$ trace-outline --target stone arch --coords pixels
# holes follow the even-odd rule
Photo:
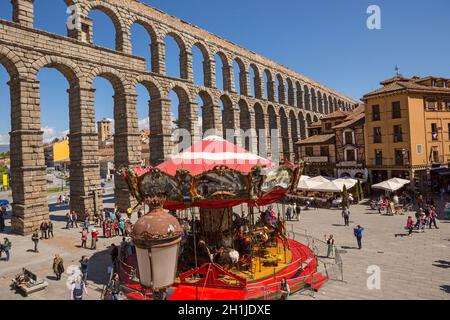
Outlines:
[[[245,64],[241,58],[237,57],[233,59],[233,65],[235,62],[238,67],[238,69],[239,70],[234,70],[234,65],[233,68],[234,72],[233,76],[236,77],[236,71],[237,71],[238,79],[235,78],[235,81],[238,80],[238,88],[235,83],[235,88],[239,95],[248,96],[249,94],[249,81],[248,72]]]
[[[188,55],[187,46],[185,41],[181,35],[176,32],[172,31],[168,31],[164,36],[164,39],[167,39],[169,37],[173,39],[176,43],[177,44],[180,51],[179,62],[179,73],[180,71],[179,77],[182,79],[188,79],[189,77]],[[167,55],[165,54],[165,55],[167,59]]]
[[[319,119],[316,114],[315,116],[314,114],[313,119],[314,124],[315,123],[319,121]]]
[[[300,138],[298,124],[299,123],[296,115],[294,111],[292,109],[289,114],[290,127],[291,131],[290,133],[291,135],[290,143],[293,147],[293,158],[291,154],[291,156],[294,160],[298,160],[299,151],[298,148],[297,142],[298,142]]]
[[[296,92],[296,106],[301,109],[304,109],[304,95],[302,85],[301,86],[300,82],[297,81],[295,82]]]
[[[264,74],[267,80],[266,79],[265,87],[267,95],[267,100],[271,102],[275,102],[275,85],[271,71],[267,69],[265,69],[264,72]]]
[[[283,77],[282,78],[281,74],[277,74],[276,76],[277,82],[278,97],[277,102],[280,104],[286,104],[286,88]]]
[[[253,149],[255,149],[256,145],[256,141],[255,132],[252,131],[254,120],[254,112],[251,108],[248,103],[245,99],[240,99],[238,103],[240,111],[240,127],[243,132],[243,136],[241,137],[242,141],[242,146],[247,150],[251,152],[257,151]]]
[[[227,94],[224,94],[219,98],[223,106],[222,115],[222,123],[224,138],[230,138],[230,134],[234,134],[237,127],[238,120],[236,111],[232,100]],[[237,143],[236,139],[234,139],[234,143]]]
[[[339,108],[338,102],[336,97],[334,97],[333,102],[334,108],[334,112],[338,110]]]
[[[116,93],[128,93],[132,92],[131,85],[123,74],[112,68],[104,66],[100,66],[93,69],[89,74],[86,81],[88,86],[91,87],[94,81],[97,77],[102,77],[108,80],[112,84],[113,88]]]
[[[311,101],[311,106],[312,111],[317,112],[318,112],[317,97],[315,89],[312,86],[310,91]]]
[[[257,151],[259,155],[261,155],[266,156],[268,147],[267,134],[266,129],[267,131],[266,125],[264,109],[260,103],[256,103],[254,106],[255,118],[255,126],[257,137]]]
[[[23,62],[19,56],[11,50],[6,47],[2,46],[0,46],[0,64],[3,65],[6,70],[11,78],[17,77],[19,76],[19,72],[25,72],[26,69]]]
[[[289,120],[288,115],[285,110],[282,106],[279,110],[280,126],[281,139],[282,145],[283,155],[284,159],[290,159],[290,139]]]
[[[300,137],[302,140],[307,138],[306,121],[305,117],[303,112],[299,112],[299,129]]]
[[[202,107],[201,105],[202,111],[202,134],[209,133],[213,131],[218,135],[221,135],[222,129],[221,118],[218,106],[214,105],[214,101],[212,96],[209,92],[204,90],[199,90],[198,95],[202,102]]]
[[[231,64],[226,54],[221,51],[217,51],[214,56],[219,58],[222,64],[222,72],[223,90],[226,91],[231,92],[233,87],[233,83],[232,76],[233,78],[232,68]],[[217,68],[217,64],[216,67],[216,75],[218,75]]]
[[[321,113],[322,115],[324,112],[323,99],[321,91],[317,91],[317,112]]]
[[[43,56],[32,63],[31,68],[31,77],[35,80],[39,71],[43,68],[54,68],[63,74],[71,87],[78,85],[80,81],[83,77],[83,74],[79,66],[71,60],[65,58],[54,56]]]
[[[151,76],[147,75],[141,75],[143,76],[138,76],[135,80],[133,84],[133,86],[135,89],[137,84],[142,84],[147,90],[151,99],[161,99],[163,89],[156,79],[155,81],[155,79]]]
[[[304,85],[303,89],[304,97],[304,102],[305,110],[312,110],[311,106],[311,102],[310,91],[307,85]]]
[[[306,122],[309,127],[312,123],[312,118],[310,113],[307,113],[306,118]]]
[[[90,1],[86,3],[85,12],[85,16],[88,16],[90,12],[94,10],[98,10],[102,12],[108,16],[112,22],[115,28],[115,47],[117,51],[124,52],[126,47],[124,39],[127,34],[128,36],[127,30],[124,26],[125,24],[120,17],[120,15],[115,7],[103,1],[98,1]],[[87,39],[89,43],[94,43],[92,38],[93,34],[92,28],[89,32],[88,39]]]
[[[295,93],[294,86],[292,80],[293,79],[288,78],[286,79],[287,89],[287,104],[291,106],[295,106]]]
[[[333,102],[332,97],[330,94],[328,97],[328,110],[330,114],[334,112]]]
[[[273,159],[279,157],[281,149],[280,140],[280,122],[279,115],[277,111],[274,107],[273,105],[269,105],[267,109],[267,113],[269,120],[269,135],[268,139],[270,142],[270,151]]]
[[[213,80],[212,79],[213,72],[212,71],[212,64],[211,66],[212,59],[209,51],[206,45],[200,41],[196,41],[192,46],[192,51],[194,47],[198,48],[202,55],[203,61],[203,85],[207,87],[212,87]]]
[[[250,88],[249,92],[253,92],[252,96],[256,98],[257,99],[262,99],[263,97],[263,91],[262,80],[261,76],[260,71],[257,65],[253,63],[250,63],[250,70],[252,70],[254,75],[253,79],[249,80],[252,81],[252,85],[251,83],[252,88]]]

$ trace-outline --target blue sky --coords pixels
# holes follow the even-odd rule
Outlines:
[[[401,71],[405,76],[420,75],[433,75],[450,77],[450,49],[448,16],[450,12],[450,0],[415,1],[407,0],[345,0],[325,0],[319,1],[285,0],[276,1],[264,0],[212,0],[207,2],[203,0],[144,0],[149,4],[269,58],[354,98],[358,99],[365,93],[377,87],[380,81],[393,75],[395,65],[399,65]],[[53,69],[43,69],[39,74],[41,89],[42,126],[46,134],[46,139],[63,135],[68,128],[67,83],[63,76]],[[35,4],[36,18],[35,27],[65,36],[66,7],[63,0],[37,0]],[[113,117],[112,99],[113,91],[108,81],[98,78],[95,83],[96,93],[95,111],[97,119]],[[8,75],[0,65],[0,104],[2,119],[0,123],[0,144],[7,142],[9,129],[9,109]],[[114,34],[112,24],[104,14],[96,11],[90,14],[94,21],[94,42],[99,45],[114,48]],[[132,28],[133,52],[148,59],[150,39],[142,27],[136,26]],[[367,7],[372,4],[380,5],[382,15],[382,30],[370,30],[366,27]],[[167,43],[167,56],[168,74],[178,75],[177,57],[178,50],[173,40]],[[138,111],[143,127],[148,113],[148,94],[141,86],[138,90]],[[2,0],[0,4],[0,19],[11,19],[10,1]],[[194,71],[197,83],[203,81],[198,76],[201,65],[199,54],[194,52]],[[177,105],[176,96],[172,94],[173,104]]]

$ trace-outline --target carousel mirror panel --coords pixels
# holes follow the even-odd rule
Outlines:
[[[204,199],[219,197],[234,198],[246,198],[248,195],[248,181],[246,175],[236,171],[230,170],[221,170],[223,171],[214,170],[196,177],[196,191],[199,196]]]
[[[164,173],[151,171],[143,176],[140,180],[140,190],[141,194],[145,197],[150,197],[157,196],[162,194],[167,196],[169,200],[177,201],[182,200],[182,195],[179,189],[176,181],[172,178]]]
[[[276,168],[278,169],[268,171],[267,176],[262,186],[262,192],[266,193],[279,188],[284,189],[288,189],[292,183],[293,175],[292,170],[285,168]]]

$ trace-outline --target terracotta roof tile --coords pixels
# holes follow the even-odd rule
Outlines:
[[[322,143],[326,142],[330,140],[335,137],[335,134],[333,133],[334,134],[316,135],[300,141],[296,143],[298,144],[297,145],[311,144]]]

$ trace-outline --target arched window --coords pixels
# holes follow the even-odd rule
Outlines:
[[[153,30],[151,26],[138,22],[133,23],[131,27],[131,40],[132,54],[146,58],[147,70],[151,71],[152,67],[152,63],[151,48],[152,43],[156,40],[156,35]]]

